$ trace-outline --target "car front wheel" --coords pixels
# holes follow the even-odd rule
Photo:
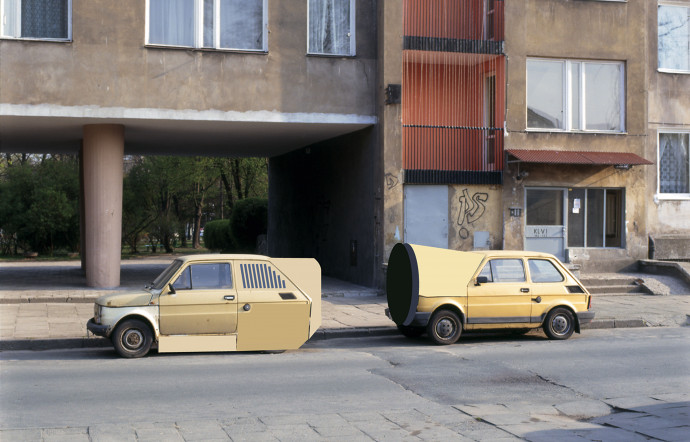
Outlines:
[[[441,345],[447,345],[455,343],[460,337],[462,330],[462,324],[459,317],[455,312],[448,310],[439,310],[433,314],[430,321],[427,326],[427,331],[428,335],[434,343]]]
[[[123,357],[128,358],[136,358],[145,356],[149,351],[153,342],[153,335],[148,325],[141,321],[134,319],[130,319],[122,322],[115,330],[112,336],[112,339],[115,350]]]
[[[558,340],[564,340],[569,338],[574,332],[574,317],[572,312],[565,308],[560,307],[552,310],[547,316],[544,322],[543,327],[544,331],[548,338]]]

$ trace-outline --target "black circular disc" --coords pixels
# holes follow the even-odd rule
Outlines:
[[[409,325],[414,318],[418,303],[419,291],[419,278],[418,267],[416,257],[412,247],[408,244],[398,243],[393,248],[389,257],[386,282],[386,291],[388,304],[391,316],[394,322],[399,325]]]

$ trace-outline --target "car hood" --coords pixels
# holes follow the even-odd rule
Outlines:
[[[132,292],[105,295],[98,298],[96,302],[97,304],[108,307],[121,307],[140,306],[149,305],[154,295],[146,291],[136,291]]]

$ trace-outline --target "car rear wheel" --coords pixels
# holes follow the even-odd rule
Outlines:
[[[153,335],[147,324],[139,320],[133,319],[122,321],[115,330],[112,336],[112,339],[115,350],[123,357],[128,358],[136,358],[145,356],[149,351],[153,342]]]
[[[573,313],[568,309],[560,307],[550,311],[545,320],[543,326],[544,331],[548,338],[558,340],[564,340],[569,338],[573,334],[574,330],[575,322]]]
[[[398,325],[397,327],[400,332],[406,337],[411,338],[416,338],[422,335],[425,331],[424,327],[420,327],[408,326]]]
[[[460,337],[462,330],[462,324],[459,317],[455,312],[448,310],[439,310],[433,314],[430,321],[427,326],[427,332],[432,341],[439,345],[447,345],[455,343]]]

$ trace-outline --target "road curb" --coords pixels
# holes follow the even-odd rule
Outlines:
[[[111,347],[112,345],[109,339],[95,337],[91,338],[65,338],[43,339],[10,339],[0,340],[0,351],[17,351],[21,350],[36,351],[63,349],[96,348]],[[384,327],[369,327],[326,329],[319,329],[308,341],[317,341],[347,338],[365,338],[398,335],[399,331],[394,327],[382,326]],[[642,319],[601,319],[582,326],[582,330],[595,329],[632,328],[650,327],[648,323]]]

